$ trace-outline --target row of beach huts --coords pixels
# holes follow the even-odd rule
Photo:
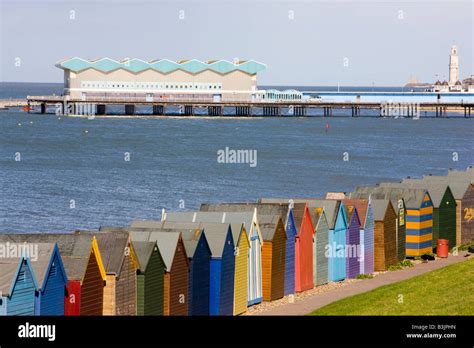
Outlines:
[[[261,199],[255,203],[202,204],[199,211],[175,212],[163,211],[161,220],[134,221],[127,227],[102,227],[97,231],[77,231],[70,233],[54,233],[0,234],[0,315],[183,315],[238,315],[246,312],[248,307],[264,301],[271,301],[324,284],[385,270],[408,257],[417,257],[435,251],[439,239],[447,240],[450,248],[474,241],[474,169],[470,167],[465,171],[450,170],[446,176],[425,176],[421,179],[412,179],[366,187],[356,187],[352,193],[327,193],[323,199]]]

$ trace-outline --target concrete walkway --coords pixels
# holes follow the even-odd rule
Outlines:
[[[366,279],[351,283],[339,288],[302,299],[292,304],[286,304],[254,314],[255,315],[305,315],[310,313],[315,310],[334,302],[351,296],[366,292],[385,285],[399,282],[440,268],[467,260],[468,253],[460,251],[458,256],[449,255],[447,259],[435,259],[437,260],[418,264],[413,267],[397,271],[391,271],[378,275],[371,279]]]

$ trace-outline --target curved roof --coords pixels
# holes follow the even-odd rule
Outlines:
[[[126,59],[119,61],[105,57],[100,59],[92,60],[87,60],[77,57],[61,60],[55,65],[59,68],[76,72],[91,68],[107,73],[119,69],[124,69],[134,73],[138,73],[148,69],[152,69],[166,74],[178,70],[182,70],[194,74],[199,73],[206,70],[210,70],[222,74],[226,74],[231,72],[237,70],[250,74],[255,74],[266,69],[266,65],[262,63],[253,60],[245,61],[239,61],[235,63],[225,60],[216,60],[203,62],[195,59],[189,60],[172,61],[167,59],[152,60],[147,62],[136,58],[130,59]]]

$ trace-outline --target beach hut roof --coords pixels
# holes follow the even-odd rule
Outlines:
[[[125,251],[128,246],[129,240],[129,232],[120,227],[116,229],[107,231],[103,230],[99,231],[76,231],[75,235],[86,234],[95,235],[97,240],[103,263],[106,273],[119,275],[126,255]]]
[[[180,232],[156,232],[152,231],[154,232],[150,232],[150,241],[156,241],[167,270],[169,273],[171,270],[174,257],[181,234]]]
[[[446,183],[450,188],[453,195],[456,199],[462,199],[465,193],[468,189],[471,184],[470,180],[465,178],[452,176],[453,177],[447,176],[425,176],[422,180],[433,184],[442,183]],[[410,179],[405,179],[408,180]]]
[[[281,218],[281,216],[277,214],[273,214],[275,215],[260,215],[259,218],[259,222],[260,228],[264,241],[272,241],[274,237],[279,221]]]
[[[0,261],[0,292],[1,296],[9,296],[12,288],[12,283],[17,272],[18,272],[19,264],[11,263],[1,263]]]
[[[177,222],[186,222],[211,223],[237,224],[235,229],[232,228],[233,239],[235,244],[238,244],[242,229],[241,225],[242,223],[248,235],[254,220],[255,209],[254,211],[232,212],[207,212],[203,211],[170,213],[166,213],[166,221]],[[256,229],[260,239],[262,238],[259,228]]]
[[[453,177],[462,178],[468,180],[470,180],[471,183],[474,183],[474,168],[470,167],[465,171],[451,170],[448,171],[448,177]]]
[[[380,221],[384,220],[386,212],[389,206],[390,202],[390,200],[386,199],[372,199],[371,202],[373,212],[374,220],[376,221]]]
[[[51,259],[56,248],[56,243],[33,243],[37,248],[37,254],[33,255],[29,255],[28,252],[30,251],[24,241],[10,241],[11,246],[15,245],[19,248],[25,247],[26,255],[32,261],[31,264],[38,285],[41,289],[43,287],[46,276],[48,274],[49,266]],[[19,255],[16,257],[2,258],[0,262],[3,264],[7,264],[8,263],[17,265],[23,257]],[[33,261],[32,257],[36,258]]]
[[[259,215],[268,215],[279,214],[285,222],[286,221],[289,209],[289,205],[288,202],[283,203],[279,202],[280,203],[232,203],[210,204],[202,204],[200,208],[201,211],[212,212],[254,212],[255,209],[257,209],[257,219],[259,220]]]
[[[412,209],[419,209],[423,202],[424,197],[428,191],[424,189],[418,189],[403,187],[378,186],[366,187],[362,186],[358,186],[351,194],[351,198],[361,198],[368,199],[369,195],[373,199],[388,199],[392,201],[392,205],[398,206],[398,199],[403,199],[406,207]]]
[[[431,198],[434,207],[439,207],[442,201],[443,196],[448,188],[448,184],[444,183],[433,184],[426,181],[414,179],[406,179],[401,183],[381,183],[380,186],[386,186],[400,188],[410,188],[427,190]]]
[[[72,233],[30,233],[26,234],[0,234],[0,240],[18,243],[57,243],[67,275],[69,279],[82,279],[83,275],[88,263],[94,236],[85,234],[80,235],[76,235]]]
[[[316,208],[322,208],[324,212],[330,229],[334,229],[340,204],[340,200],[326,199],[319,199],[303,200],[297,199],[294,201],[301,202],[307,202],[310,214],[316,214]],[[314,218],[314,215],[311,216]],[[316,226],[316,222],[314,225]]]
[[[193,257],[198,242],[202,232],[204,230],[204,235],[211,251],[213,257],[221,257],[225,241],[230,224],[226,223],[202,223],[171,222],[167,220],[165,221],[141,221],[134,221],[131,225],[131,232],[132,240],[151,240],[154,232],[167,233],[173,233],[181,232],[183,240],[188,257]],[[139,228],[136,226],[148,226],[148,228],[141,227]]]
[[[365,226],[369,201],[366,199],[344,199],[343,202],[345,207],[350,206],[354,206],[357,210],[361,225],[361,226]],[[350,220],[349,216],[347,220]]]
[[[146,272],[146,268],[153,253],[157,247],[157,246],[156,242],[146,241],[133,241],[132,244],[139,263],[139,268],[142,273]]]

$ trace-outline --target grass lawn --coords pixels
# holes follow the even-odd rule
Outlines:
[[[474,257],[469,260],[452,265],[397,283],[384,286],[365,293],[353,296],[333,303],[314,311],[309,315],[434,315],[474,315]]]

